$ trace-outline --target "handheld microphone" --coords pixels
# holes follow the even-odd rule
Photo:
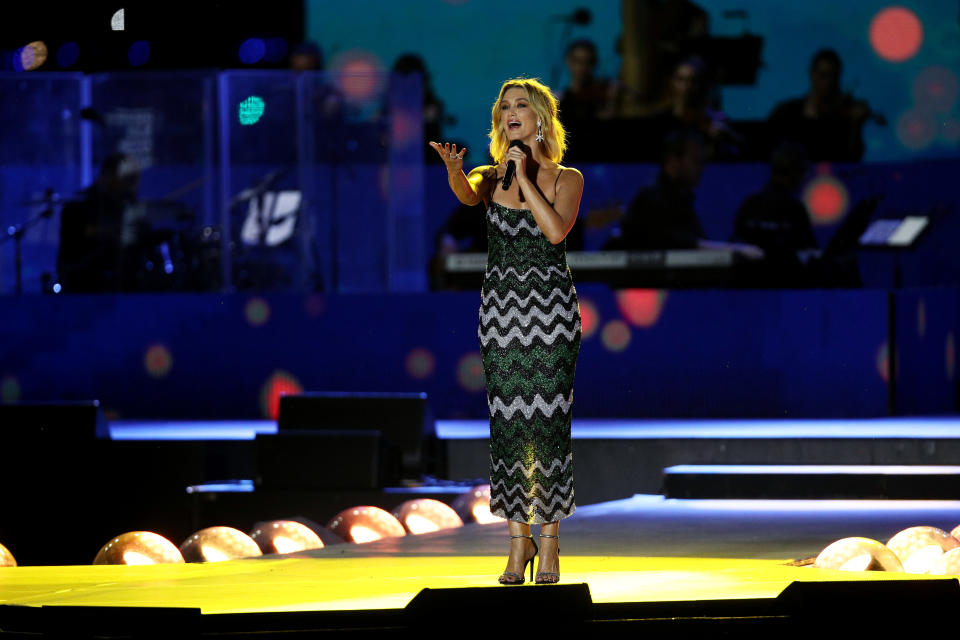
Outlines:
[[[502,190],[508,190],[512,184],[516,170],[515,162],[511,159],[507,165],[502,182]],[[519,140],[513,140],[510,144],[508,148],[513,147],[520,147],[523,143]]]

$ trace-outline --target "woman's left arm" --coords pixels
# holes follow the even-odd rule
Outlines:
[[[574,168],[564,169],[558,181],[554,205],[550,205],[529,178],[521,165],[517,171],[517,180],[526,202],[542,232],[553,245],[561,243],[573,226],[578,214],[583,188],[583,175]]]

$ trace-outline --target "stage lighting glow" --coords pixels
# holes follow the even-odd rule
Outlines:
[[[250,535],[264,554],[282,554],[322,548],[324,544],[317,534],[307,526],[296,521],[282,520],[277,520],[264,523],[258,526]]]
[[[457,378],[461,387],[469,391],[479,391],[485,388],[485,379],[483,369],[482,356],[477,352],[469,352],[460,358],[457,365]]]
[[[831,175],[823,173],[809,182],[803,192],[803,200],[811,216],[812,222],[820,225],[834,223],[846,213],[849,203],[849,196],[846,186]]]
[[[463,494],[456,499],[451,506],[464,522],[475,522],[481,524],[487,524],[504,521],[500,517],[493,515],[490,510],[490,484],[476,485],[468,492]]]
[[[581,338],[584,340],[590,338],[595,334],[599,324],[599,313],[595,305],[589,299],[579,298],[578,304],[581,320]]]
[[[238,56],[241,62],[245,64],[254,64],[261,61],[266,53],[266,44],[261,38],[251,38],[244,41],[240,46],[238,52]]]
[[[357,506],[340,512],[333,518],[327,526],[331,531],[349,541],[357,543],[367,543],[387,537],[399,537],[407,534],[401,522],[388,512],[377,507],[369,506]]]
[[[128,50],[128,60],[130,65],[135,67],[144,65],[150,60],[151,50],[149,43],[145,40],[141,40],[133,43]]]
[[[93,562],[94,565],[138,565],[183,563],[184,559],[179,549],[171,542],[161,535],[152,532],[142,531],[135,531],[122,534],[114,538],[104,545],[97,554]]]
[[[260,401],[262,414],[266,417],[274,420],[278,419],[280,397],[289,394],[298,394],[303,392],[303,386],[296,377],[289,373],[278,369],[270,376],[261,389]]]
[[[816,568],[846,571],[878,571],[903,572],[902,564],[896,555],[883,544],[873,539],[858,537],[851,537],[839,540],[826,547],[817,557],[814,564]]]
[[[7,404],[12,404],[18,402],[21,396],[21,387],[18,379],[11,375],[5,375],[0,381],[0,402]]]
[[[355,525],[349,528],[348,536],[353,542],[359,544],[372,542],[384,537],[374,529],[361,525]]]
[[[48,55],[48,50],[46,44],[42,41],[33,41],[17,50],[14,62],[16,70],[32,71],[37,69],[44,64]]]
[[[914,100],[918,106],[936,112],[948,112],[955,106],[960,90],[956,73],[944,66],[932,66],[924,69],[916,76],[913,88]]]
[[[908,149],[915,151],[921,150],[931,145],[937,137],[939,130],[937,121],[933,114],[925,109],[915,108],[903,113],[898,119],[896,125],[897,137],[901,144]]]
[[[123,31],[125,28],[125,11],[122,7],[114,13],[111,18],[110,22],[111,30],[116,31]]]
[[[168,348],[161,344],[154,344],[147,349],[144,356],[144,366],[148,374],[152,377],[158,379],[165,377],[170,371],[172,367],[172,355]]]
[[[57,52],[57,65],[62,68],[67,68],[75,64],[79,56],[79,46],[74,42],[67,42],[60,46]]]
[[[436,363],[434,355],[428,348],[422,347],[416,347],[409,352],[405,361],[405,368],[407,372],[412,378],[419,379],[426,379],[434,373]]]
[[[960,548],[954,548],[938,556],[931,566],[927,573],[931,575],[960,575]]]
[[[14,557],[10,551],[4,546],[0,543],[0,567],[16,567],[17,565],[16,561]]]
[[[916,526],[904,530],[896,534],[888,541],[886,546],[900,559],[905,572],[918,574],[927,573],[939,557],[945,552],[960,547],[960,542],[950,534],[936,527],[924,526]]]
[[[628,347],[631,340],[631,331],[628,325],[624,322],[620,320],[611,320],[604,325],[601,334],[601,339],[606,349],[613,352],[622,352]]]
[[[913,57],[919,49],[923,41],[923,25],[914,12],[909,9],[898,6],[892,6],[879,11],[872,19],[869,28],[869,40],[874,50],[882,59],[892,62],[903,62]]]
[[[374,97],[379,90],[383,79],[383,74],[380,73],[383,67],[378,58],[370,51],[347,51],[339,56],[333,61],[331,67],[336,73],[337,83],[344,96],[352,100],[366,100]]]
[[[270,314],[270,305],[265,299],[257,297],[249,299],[244,308],[244,312],[247,322],[252,326],[259,327],[264,325],[269,320]]]
[[[650,289],[625,289],[616,291],[616,299],[621,314],[631,325],[646,328],[654,326],[659,318],[667,295],[665,291]]]
[[[258,556],[263,555],[257,543],[244,533],[234,528],[223,526],[216,526],[203,529],[193,534],[181,544],[180,550],[186,562],[217,562],[240,558]]]
[[[875,358],[875,363],[878,373],[884,382],[889,382],[889,350],[887,342],[883,342],[878,349]]]
[[[394,510],[394,515],[403,525],[409,534],[418,535],[462,526],[463,522],[455,510],[445,503],[431,499],[415,499],[404,502]]]

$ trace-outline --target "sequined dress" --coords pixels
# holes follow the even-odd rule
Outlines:
[[[571,438],[571,411],[575,370],[581,337],[581,323],[577,295],[565,256],[565,240],[556,245],[550,243],[539,228],[530,210],[509,208],[492,201],[486,213],[488,236],[488,256],[481,298],[478,334],[486,383],[490,423],[490,450],[491,512],[500,517],[529,524],[553,522],[569,516],[575,511]]]

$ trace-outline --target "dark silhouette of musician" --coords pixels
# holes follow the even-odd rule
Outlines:
[[[811,161],[838,161],[855,162],[862,158],[864,151],[862,128],[867,119],[873,118],[878,124],[885,124],[884,116],[872,112],[868,104],[841,90],[842,60],[833,49],[821,49],[814,54],[809,69],[810,88],[807,95],[780,103],[769,116],[768,125],[771,140],[774,146],[785,139],[805,145]]]
[[[705,145],[701,134],[691,130],[681,130],[667,135],[660,171],[655,184],[640,189],[620,223],[620,237],[611,239],[603,248],[611,250],[721,249],[731,250],[751,259],[762,258],[763,252],[758,248],[748,244],[728,243],[708,240],[694,207],[695,187],[699,184],[704,165]]]
[[[96,181],[82,192],[82,198],[66,203],[61,212],[60,243],[57,261],[58,278],[64,293],[88,293],[120,290],[123,286],[122,278],[124,257],[121,248],[121,236],[126,209],[136,201],[141,175],[139,167],[133,157],[116,152],[106,158]]]
[[[797,286],[804,283],[804,255],[817,249],[818,245],[806,207],[797,195],[807,175],[809,164],[806,148],[798,143],[788,141],[780,144],[772,155],[770,179],[762,190],[747,197],[740,207],[735,218],[732,240],[759,246],[766,256],[754,274],[757,285],[784,286]]]

